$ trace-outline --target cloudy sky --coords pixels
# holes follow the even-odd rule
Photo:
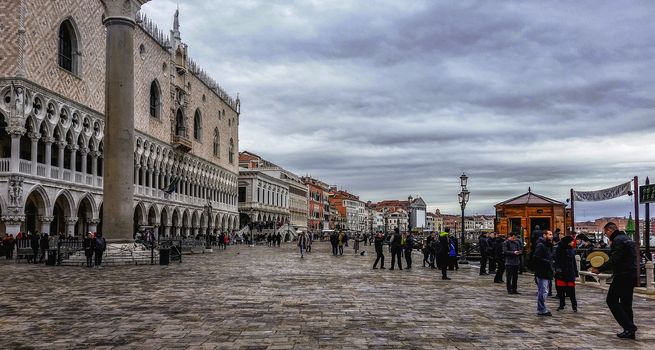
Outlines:
[[[528,190],[564,201],[570,188],[592,190],[613,186],[639,176],[655,175],[655,34],[654,1],[441,1],[241,0],[153,0],[142,10],[164,29],[170,29],[175,8],[179,2],[182,39],[189,45],[190,55],[228,91],[241,96],[240,150],[252,151],[301,175],[309,174],[372,201],[421,195],[431,208],[456,213],[461,171],[470,176],[469,189],[472,193],[467,212],[492,213],[494,204]],[[632,209],[628,196],[610,202],[581,204],[576,219],[608,215],[627,215]]]

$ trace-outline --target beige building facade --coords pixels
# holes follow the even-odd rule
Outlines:
[[[0,232],[39,231],[79,235],[87,231],[102,231],[103,185],[103,158],[105,114],[106,29],[102,22],[104,8],[99,0],[22,0],[0,2],[0,12],[3,16],[3,39],[0,43],[0,207]],[[167,35],[142,14],[137,15],[137,24],[134,30],[134,154],[125,156],[134,157],[134,203],[125,203],[134,207],[134,230],[151,225],[162,236],[188,236],[203,232],[208,227],[226,231],[238,228],[237,182],[238,178],[238,133],[240,101],[231,97],[188,56],[187,46],[181,39],[179,13],[171,17],[174,27]]]

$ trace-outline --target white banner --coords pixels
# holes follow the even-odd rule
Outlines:
[[[630,181],[623,184],[613,187],[601,190],[595,191],[573,191],[573,196],[574,201],[602,201],[611,199],[626,195],[630,192],[632,188],[631,186],[632,182]]]

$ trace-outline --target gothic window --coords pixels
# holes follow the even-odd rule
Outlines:
[[[220,137],[219,132],[217,128],[214,129],[213,144],[213,153],[215,157],[219,157],[220,151]]]
[[[177,113],[176,114],[176,123],[175,132],[176,136],[180,136],[185,137],[186,135],[186,129],[184,125],[184,116],[182,110],[183,109],[178,109]]]
[[[230,139],[229,144],[229,162],[231,165],[234,161],[234,143],[233,139]]]
[[[74,28],[70,20],[64,20],[59,28],[58,63],[60,67],[73,73],[77,73],[76,66],[77,66],[76,61],[78,56],[77,52],[78,50],[77,39]]]
[[[194,139],[197,141],[201,141],[202,128],[201,123],[201,115],[199,109],[197,109],[194,116]]]
[[[155,79],[151,84],[150,89],[150,116],[156,118],[160,118],[160,91],[158,83]]]

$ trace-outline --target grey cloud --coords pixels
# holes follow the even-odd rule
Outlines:
[[[423,196],[431,207],[457,213],[458,176],[463,170],[471,175],[472,201],[466,211],[491,213],[493,204],[527,191],[528,185],[540,193],[563,201],[570,188],[591,189],[612,185],[636,175],[647,176],[655,160],[655,125],[654,110],[655,22],[650,17],[655,7],[653,2],[614,1],[610,2],[440,1],[376,2],[330,1],[246,1],[242,2],[181,0],[182,37],[189,45],[190,53],[229,91],[239,91],[243,102],[240,129],[240,148],[254,151],[302,175],[309,174],[342,186],[366,199],[403,198],[410,194]],[[176,2],[161,0],[143,7],[164,28],[169,28]],[[627,214],[631,207],[620,201],[585,207],[588,215]]]

